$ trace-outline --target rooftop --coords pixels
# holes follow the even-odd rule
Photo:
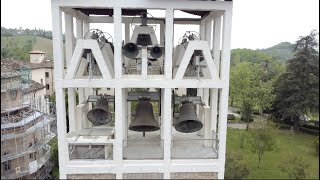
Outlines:
[[[31,80],[31,85],[28,87],[24,89],[22,89],[22,93],[26,93],[25,94],[36,91],[40,90],[45,88],[45,86],[33,80]]]
[[[32,63],[24,61],[22,61],[12,58],[1,59],[1,75],[2,77],[2,72],[6,72],[14,70],[18,70],[19,71],[22,67],[34,69],[47,68],[53,68],[54,66],[53,60],[44,60],[40,63]]]
[[[19,72],[15,70],[10,70],[12,71],[7,70],[3,70],[2,65],[1,68],[1,79],[3,79],[17,77],[21,76],[20,72]]]

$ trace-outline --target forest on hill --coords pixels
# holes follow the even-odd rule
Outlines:
[[[23,29],[22,27],[18,28],[9,28],[1,27],[1,36],[9,37],[12,36],[38,36],[49,39],[52,39],[52,31],[48,31],[43,29],[38,28],[31,29],[27,29],[29,28]]]
[[[1,59],[10,57],[14,57],[20,60],[29,60],[28,52],[35,49],[40,50],[45,52],[48,57],[52,58],[52,32],[48,31],[38,28],[32,29],[14,28],[9,28],[1,27]],[[269,48],[253,50],[249,49],[233,49],[232,52],[233,57],[239,58],[242,60],[253,62],[261,62],[267,59],[273,59],[284,63],[293,57],[293,49],[294,45],[288,42],[283,42]]]

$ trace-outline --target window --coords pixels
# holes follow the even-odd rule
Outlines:
[[[107,88],[107,90],[111,90],[111,88]]]
[[[41,85],[43,85],[43,79],[41,79]]]
[[[49,72],[45,72],[45,77],[48,78],[49,78]]]
[[[7,161],[2,163],[3,167],[4,170],[7,171],[11,169],[11,160],[9,160]]]
[[[30,160],[33,160],[34,158],[34,153],[30,153],[29,156]]]
[[[48,91],[50,87],[49,84],[46,84],[46,88]]]
[[[16,99],[17,95],[17,90],[11,90],[9,93],[11,97],[11,99]]]

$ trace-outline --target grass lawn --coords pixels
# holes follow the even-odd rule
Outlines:
[[[319,157],[316,153],[313,144],[313,139],[317,136],[313,136],[306,134],[296,134],[287,130],[280,130],[276,129],[272,130],[276,136],[277,142],[277,147],[275,150],[265,153],[261,161],[260,168],[257,168],[258,159],[257,155],[251,152],[249,144],[245,141],[244,148],[240,148],[240,138],[242,133],[246,133],[246,130],[232,129],[228,128],[227,135],[227,151],[237,151],[242,154],[244,159],[248,164],[250,169],[250,173],[247,179],[267,178],[269,179],[288,178],[287,174],[282,173],[278,167],[283,158],[287,155],[291,153],[295,155],[300,156],[310,165],[307,178],[310,179],[319,179]]]

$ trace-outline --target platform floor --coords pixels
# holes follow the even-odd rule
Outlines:
[[[172,127],[172,136],[171,159],[215,159],[218,157],[217,152],[211,145],[216,141],[212,139],[205,140],[203,136],[199,136],[197,132],[191,133],[181,133],[176,131],[174,127]],[[128,130],[128,138],[123,141],[123,159],[128,160],[133,160],[150,159],[160,160],[164,158],[163,141],[161,139],[160,130],[152,132],[146,132],[144,138],[142,132],[137,132]],[[80,130],[82,131],[68,133],[68,141],[78,144],[75,148],[71,150],[70,159],[105,159],[104,152],[104,146],[93,146],[90,151],[88,144],[96,143],[102,145],[109,141],[111,148],[112,142],[110,142],[113,131],[107,128],[98,128],[94,130],[90,129]],[[112,154],[110,154],[107,159],[112,159]]]
[[[81,146],[74,146],[74,148],[75,149],[71,150],[70,158],[71,160],[78,159],[105,159],[105,146],[95,146],[90,149],[89,150],[89,146],[79,145]],[[112,160],[113,158],[112,150],[110,150],[108,154],[107,160]],[[109,149],[111,149],[110,147]]]
[[[215,140],[204,140],[202,136],[197,135],[197,132],[193,133],[181,133],[176,131],[174,127],[172,127],[173,138],[172,142],[171,155],[172,159],[213,159],[217,158],[217,154],[215,149],[211,145]],[[124,145],[127,144],[124,148],[123,156],[124,154],[124,159],[163,159],[163,142],[160,135],[160,130],[159,131],[147,132],[144,138],[141,132],[128,131],[128,140],[124,140]]]

